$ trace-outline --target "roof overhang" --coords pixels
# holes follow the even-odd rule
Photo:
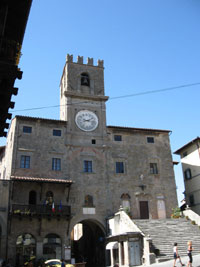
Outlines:
[[[46,178],[34,177],[25,177],[15,176],[11,176],[11,181],[27,182],[31,182],[46,183],[63,184],[67,185],[65,186],[71,186],[69,185],[73,184],[73,181],[72,180],[64,179]]]
[[[181,152],[185,149],[191,145],[196,143],[198,146],[198,142],[200,142],[200,137],[198,137],[194,139],[193,140],[186,144],[182,147],[175,151],[174,154],[180,155]]]

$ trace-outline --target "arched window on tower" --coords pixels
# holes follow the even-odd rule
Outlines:
[[[33,190],[29,192],[29,204],[31,205],[35,205],[37,201],[37,195],[35,191]]]
[[[90,86],[90,82],[89,75],[86,73],[82,73],[81,76],[81,85],[86,86],[90,87],[88,86]]]

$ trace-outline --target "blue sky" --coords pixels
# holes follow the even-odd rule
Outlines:
[[[20,115],[59,119],[59,107],[22,111],[31,108],[59,105],[59,84],[67,53],[73,54],[75,61],[78,55],[84,56],[85,62],[87,57],[93,57],[96,65],[97,59],[103,59],[105,68],[105,93],[112,98],[118,96],[129,95],[190,84],[200,83],[199,71],[200,67],[200,37],[199,33],[200,25],[200,0],[194,0],[79,0],[33,0],[22,49],[22,55],[19,66],[23,72],[23,79],[16,82],[15,86],[19,88],[19,94],[11,99],[16,102],[13,116]],[[172,152],[198,136],[200,131],[199,116],[199,107],[200,85],[178,88],[174,90],[116,99],[110,99],[107,103],[107,125],[162,129],[167,129],[173,131],[170,137]],[[183,198],[182,193],[184,189],[180,163],[175,169],[175,173],[179,200]],[[0,138],[0,145],[6,144],[5,138]],[[179,156],[173,155],[174,160],[179,160]]]

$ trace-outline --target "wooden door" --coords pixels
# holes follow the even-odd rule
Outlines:
[[[139,202],[140,204],[140,218],[143,219],[149,219],[149,214],[148,201],[141,201]]]

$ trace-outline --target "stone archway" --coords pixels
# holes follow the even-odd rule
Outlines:
[[[105,266],[105,232],[103,228],[97,221],[91,220],[84,220],[75,225],[71,233],[71,258],[75,258],[75,262],[86,262],[86,267],[94,266],[97,267],[101,267]]]

